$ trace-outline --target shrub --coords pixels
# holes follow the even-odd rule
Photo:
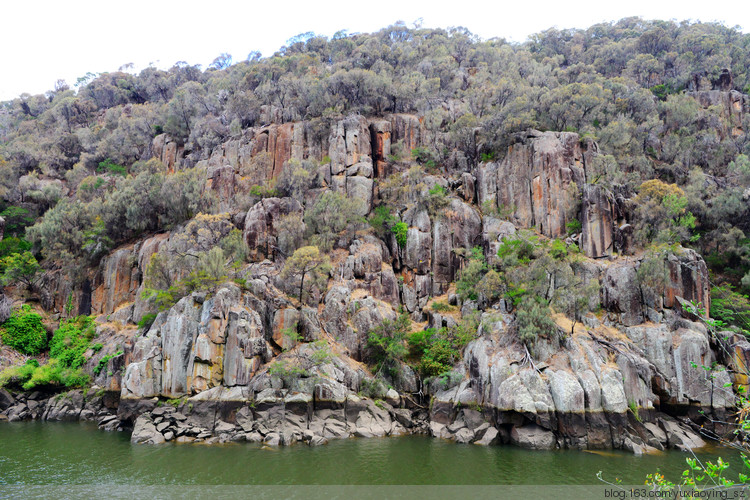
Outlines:
[[[395,321],[386,320],[378,327],[368,333],[368,359],[375,364],[377,375],[384,371],[389,375],[393,377],[397,376],[399,364],[407,353],[407,349],[404,342],[411,323],[408,313],[402,312]]]
[[[456,291],[462,300],[477,300],[478,296],[477,291],[477,285],[487,271],[487,265],[480,247],[474,247],[471,252],[468,264],[460,271],[456,285]]]
[[[433,311],[440,312],[445,312],[450,311],[454,309],[454,307],[447,303],[438,301],[436,301],[432,303],[431,307]]]
[[[28,286],[32,286],[36,282],[37,276],[41,268],[36,259],[31,252],[26,251],[22,253],[14,253],[0,259],[0,268],[3,272],[0,276],[0,284],[7,285],[13,283],[22,283]]]
[[[58,360],[63,367],[68,368],[79,368],[86,362],[85,352],[90,348],[90,342],[96,334],[96,330],[93,320],[88,316],[81,316],[71,320],[64,321],[54,333],[50,345],[50,357]]]
[[[43,351],[47,346],[47,334],[42,322],[42,317],[37,313],[33,312],[29,305],[24,305],[18,310],[14,311],[10,318],[5,322],[0,330],[0,335],[4,343],[22,353],[29,355],[36,355]]]
[[[106,355],[101,358],[96,366],[93,370],[94,375],[98,376],[101,372],[108,364],[110,360],[114,358],[123,354],[123,351],[119,351],[112,354]]]
[[[720,286],[716,286],[711,289],[711,297],[710,316],[714,319],[722,321],[726,324],[731,325],[735,325],[750,332],[750,298],[746,295],[735,292],[730,285],[725,284]]]
[[[0,373],[0,387],[12,384],[28,391],[39,387],[54,386],[60,386],[68,388],[81,387],[86,385],[89,381],[89,377],[80,368],[76,369],[68,368],[64,367],[58,359],[51,359],[48,363],[41,366],[34,360],[29,360],[25,365],[10,367]]]
[[[137,325],[139,329],[149,329],[155,320],[158,314],[153,313],[149,313],[144,315],[140,321],[138,321]]]
[[[577,219],[572,219],[570,222],[566,223],[566,228],[568,232],[568,234],[575,234],[581,232],[582,228],[582,226],[581,222]]]
[[[452,328],[442,328],[438,330],[431,328],[411,333],[408,337],[409,354],[412,363],[424,377],[433,377],[449,372],[457,361],[461,358],[463,349],[476,332],[476,323],[468,320]]]
[[[115,175],[127,176],[128,172],[127,168],[121,165],[115,164],[109,157],[107,159],[99,163],[97,168],[97,172],[102,173],[107,173]]]
[[[406,223],[402,222],[398,222],[390,229],[395,236],[398,246],[402,248],[406,246],[408,235],[408,227]]]

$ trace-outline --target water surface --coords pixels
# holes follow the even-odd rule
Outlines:
[[[284,448],[269,448],[247,443],[221,445],[171,444],[156,446],[131,444],[127,433],[105,432],[88,423],[21,422],[0,424],[0,484],[40,484],[239,485],[334,485],[339,484],[404,485],[442,484],[463,485],[499,484],[557,485],[599,484],[595,474],[601,470],[607,479],[620,478],[624,484],[643,484],[646,474],[658,470],[676,481],[685,467],[685,454],[672,451],[651,456],[636,457],[631,454],[617,451],[595,453],[571,450],[530,451],[508,446],[481,447],[476,445],[462,445],[422,436],[339,440],[320,447],[301,445]],[[740,464],[738,453],[724,448],[698,454],[701,459],[714,459],[721,454],[735,466]]]

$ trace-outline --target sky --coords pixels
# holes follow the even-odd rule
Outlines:
[[[740,26],[746,34],[750,28],[750,10],[716,6],[711,2],[688,2],[684,0],[572,1],[463,0],[448,2],[440,0],[307,1],[291,0],[211,0],[198,2],[191,0],[127,0],[123,2],[96,0],[63,1],[11,0],[2,7],[3,26],[0,30],[0,101],[12,99],[23,93],[37,94],[52,89],[56,80],[64,79],[71,85],[88,72],[111,72],[130,62],[136,71],[151,65],[166,69],[178,61],[207,66],[221,53],[230,53],[236,61],[244,60],[251,51],[260,51],[264,57],[271,55],[295,35],[310,31],[329,37],[342,29],[351,33],[376,31],[402,20],[410,27],[416,22],[427,28],[462,26],[484,39],[499,37],[522,43],[529,35],[551,28],[585,28],[600,22],[612,22],[625,17],[638,16],[646,19],[718,21],[728,26]]]

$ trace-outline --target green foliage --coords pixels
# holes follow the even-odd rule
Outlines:
[[[464,348],[476,336],[478,324],[475,317],[467,317],[453,327],[437,329],[430,328],[408,334],[407,338],[409,358],[411,363],[423,377],[433,377],[443,375],[451,371],[454,365],[461,359]]]
[[[335,242],[342,237],[346,240],[350,240],[354,230],[362,223],[363,219],[359,214],[363,212],[362,208],[363,200],[349,198],[337,192],[324,191],[316,200],[312,207],[305,211],[304,219],[311,242],[325,251],[331,250]]]
[[[411,154],[412,154],[412,158],[420,164],[423,165],[429,169],[433,169],[437,166],[438,160],[437,155],[435,151],[429,148],[425,147],[419,147],[412,149]]]
[[[462,352],[456,349],[448,336],[448,329],[442,329],[438,331],[434,329],[428,329],[421,332],[415,332],[410,335],[408,340],[410,352],[415,359],[418,359],[417,368],[424,377],[430,377],[440,375],[451,370],[453,366],[460,357]]]
[[[557,239],[552,241],[549,251],[551,256],[555,259],[560,260],[566,258],[568,255],[568,248],[564,241]]]
[[[669,280],[669,274],[667,266],[667,259],[670,248],[665,245],[656,245],[649,248],[646,253],[644,258],[638,268],[636,276],[640,285],[649,288],[659,294],[663,294],[665,288],[668,284]]]
[[[492,162],[495,161],[496,155],[497,154],[493,151],[486,153],[485,152],[481,153],[480,159],[482,163]]]
[[[128,175],[128,169],[122,165],[118,165],[109,158],[103,161],[98,163],[97,172],[102,173],[108,173],[114,175],[119,175],[124,177]]]
[[[364,377],[360,382],[358,394],[362,396],[374,399],[385,397],[388,389],[382,380],[377,378],[369,379]]]
[[[0,212],[0,216],[5,220],[5,225],[4,232],[5,238],[13,237],[18,238],[24,234],[25,228],[33,224],[35,219],[29,209],[11,205]],[[4,254],[0,253],[0,257]]]
[[[398,221],[392,214],[388,206],[384,205],[380,205],[375,208],[367,220],[377,235],[382,239],[387,235]]]
[[[733,325],[744,330],[750,335],[750,297],[737,292],[729,284],[711,287],[711,299],[710,314],[711,318],[721,321],[728,325]]]
[[[274,197],[278,196],[277,190],[272,186],[270,187],[262,185],[255,185],[250,187],[249,192],[251,195],[261,199],[266,198]]]
[[[5,237],[0,242],[0,273],[2,273],[4,269],[2,262],[4,258],[13,254],[22,254],[27,251],[31,250],[32,246],[29,242],[21,238],[11,237]]]
[[[538,247],[538,237],[528,232],[523,232],[518,234],[515,238],[505,238],[499,247],[497,254],[501,262],[501,266],[505,268],[528,264],[534,256],[535,251]]]
[[[580,233],[582,229],[582,225],[580,221],[577,219],[572,219],[572,220],[567,223],[566,222],[566,227],[568,234],[573,234]]]
[[[310,355],[310,360],[314,366],[319,366],[331,362],[334,357],[327,343],[323,339],[312,343],[315,348],[314,352]]]
[[[98,376],[104,368],[106,368],[110,360],[123,354],[123,351],[120,350],[115,353],[106,355],[101,358],[98,363],[93,370],[94,375]]]
[[[323,289],[328,277],[330,270],[330,263],[328,257],[320,253],[320,250],[315,246],[306,246],[296,250],[293,255],[288,258],[281,272],[281,276],[286,279],[293,277],[299,277],[299,286],[295,285],[297,296],[300,301],[305,301],[311,294],[314,288]]]
[[[652,242],[668,244],[697,241],[698,235],[693,233],[697,223],[696,217],[688,209],[688,200],[683,190],[674,184],[668,184],[656,179],[651,179],[641,184],[639,193],[636,199],[637,204],[636,213],[636,237],[642,244],[648,244]]]
[[[307,371],[301,367],[293,364],[289,360],[283,359],[285,360],[276,360],[270,365],[268,371],[269,375],[281,378],[285,387],[291,388],[295,380],[309,375]]]
[[[148,313],[143,315],[142,320],[138,321],[137,325],[139,329],[149,329],[157,317],[157,313]]]
[[[430,188],[424,201],[428,213],[433,216],[440,216],[442,215],[441,211],[449,205],[450,201],[447,196],[447,191],[441,184],[436,184],[431,188]]]
[[[431,305],[432,310],[438,312],[444,312],[451,311],[455,309],[455,307],[445,302],[439,301],[434,301]]]
[[[668,96],[679,92],[683,89],[679,87],[674,87],[669,83],[663,84],[656,85],[650,88],[651,92],[662,101],[666,101],[667,97]]]
[[[47,345],[47,333],[42,322],[42,317],[37,313],[32,311],[31,307],[25,303],[20,309],[13,311],[9,319],[0,326],[0,336],[4,344],[9,346],[24,354],[31,355],[36,355],[46,349]]]
[[[406,336],[410,329],[411,323],[408,313],[402,311],[395,321],[386,320],[378,327],[368,333],[368,338],[367,345],[368,351],[367,356],[370,362],[375,365],[377,373],[385,372],[392,377],[396,377],[398,373],[398,368],[399,364],[407,353],[407,349],[405,344]]]
[[[539,336],[552,337],[556,330],[556,326],[550,315],[549,307],[544,300],[529,296],[525,296],[520,301],[517,307],[516,313],[518,324],[518,333],[520,340],[528,345],[532,345]]]
[[[399,221],[392,226],[391,231],[395,236],[397,244],[401,248],[405,248],[407,242],[408,236],[408,225],[404,222]]]
[[[487,270],[487,265],[481,247],[474,247],[471,251],[468,263],[459,273],[456,283],[456,292],[462,300],[477,300],[478,296],[477,291],[477,286]]]
[[[22,283],[28,286],[32,286],[35,282],[41,268],[36,259],[30,251],[24,251],[26,252],[10,254],[0,260],[0,268],[3,272],[0,276],[0,284],[5,285],[16,283]]]
[[[79,316],[77,318],[63,321],[60,326],[53,334],[50,344],[50,357],[58,360],[63,367],[76,369],[82,367],[86,360],[85,353],[89,349],[91,341],[96,335],[96,328],[94,322],[90,316]]]

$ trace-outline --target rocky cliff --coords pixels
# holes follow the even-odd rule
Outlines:
[[[398,217],[409,227],[402,247],[391,233],[382,237],[360,230],[346,245],[335,245],[327,284],[308,305],[287,295],[281,270],[285,256],[277,250],[283,216],[303,213],[304,205],[329,189],[363,201],[362,217],[379,201],[380,179],[394,175],[407,182],[405,168],[388,158],[396,141],[411,149],[422,145],[428,133],[412,115],[394,115],[374,120],[355,115],[332,125],[328,134],[319,134],[313,123],[303,122],[249,129],[202,158],[191,157],[163,135],[153,140],[152,153],[174,171],[194,165],[200,168],[251,252],[235,283],[227,282],[211,293],[193,292],[156,317],[151,326],[134,326],[154,307],[143,298],[144,276],[154,254],[162,249],[190,251],[178,231],[149,236],[110,252],[77,288],[61,275],[46,275],[44,306],[60,312],[69,295],[79,312],[98,316],[100,338],[108,339],[104,349],[90,358],[92,366],[107,355],[106,368],[95,379],[109,399],[63,403],[6,395],[3,411],[10,417],[82,418],[87,404],[97,406],[84,415],[109,428],[134,426],[133,441],[144,442],[245,439],[284,445],[298,440],[318,445],[331,438],[424,432],[461,442],[512,443],[531,448],[624,448],[639,453],[655,448],[697,446],[701,440],[675,417],[702,426],[725,418],[733,403],[732,378],[723,365],[744,366],[748,345],[734,341],[731,356],[723,355],[697,314],[688,312],[682,304],[699,303],[709,310],[708,276],[705,263],[695,251],[680,249],[667,257],[668,283],[658,292],[644,289],[636,276],[643,256],[618,257],[626,221],[616,197],[604,187],[587,183],[598,145],[573,133],[528,131],[515,137],[503,161],[482,163],[474,170],[453,176],[425,175]],[[603,308],[575,323],[560,314],[555,315],[556,333],[538,340],[532,356],[518,339],[518,321],[512,303],[479,295],[475,301],[457,298],[453,285],[472,248],[479,247],[490,267],[496,264],[499,246],[523,228],[535,228],[544,238],[565,238],[574,219],[581,221],[581,232],[568,238],[586,255],[577,272],[583,280],[601,282],[600,295],[591,300]],[[365,363],[368,332],[396,317],[400,308],[409,313],[415,328],[449,327],[473,313],[479,316],[478,330],[450,374],[425,381],[405,363],[390,389],[378,387],[374,400],[360,396],[378,385]],[[302,198],[272,197],[263,199],[239,212],[230,201],[243,190],[240,178],[249,177],[253,186],[281,176],[292,160],[320,162],[315,184]],[[437,186],[448,195],[437,212],[421,203]],[[427,306],[438,296],[457,307],[451,314]],[[155,405],[169,399],[177,408]]]

